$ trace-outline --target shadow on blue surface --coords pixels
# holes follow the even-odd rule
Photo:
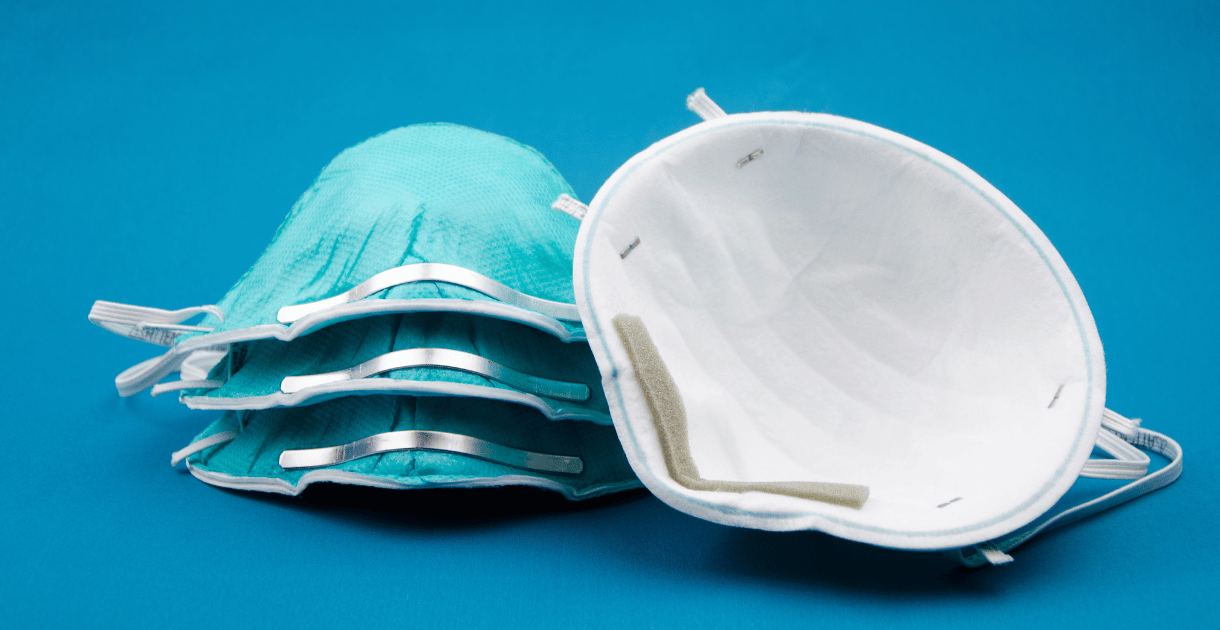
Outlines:
[[[963,568],[938,553],[900,551],[851,542],[817,532],[768,532],[719,526],[691,519],[666,507],[642,489],[576,502],[545,490],[522,487],[401,491],[317,482],[297,497],[224,490],[235,498],[306,512],[358,529],[369,528],[385,536],[485,530],[548,519],[563,514],[621,511],[627,517],[641,509],[668,511],[673,518],[634,518],[636,544],[616,544],[613,550],[642,568],[664,571],[699,569],[705,576],[783,582],[800,589],[837,589],[909,596],[940,592],[960,592],[978,588],[977,570]],[[705,535],[691,535],[691,527],[712,530],[715,544],[708,546]],[[664,554],[654,553],[658,545],[666,549]]]
[[[531,520],[549,515],[611,508],[648,496],[644,489],[612,494],[581,501],[569,501],[556,492],[528,487],[474,488],[440,488],[406,491],[328,483],[315,483],[308,486],[299,497],[221,489],[233,496],[326,515],[338,518],[355,520],[371,526],[408,531],[417,530],[495,527],[497,523]]]
[[[7,627],[345,627],[359,622],[405,628],[838,628],[1220,627],[1215,600],[1220,439],[1211,405],[1220,393],[1215,315],[1220,310],[1219,203],[1220,5],[1214,2],[924,3],[463,3],[96,3],[11,0],[0,5],[0,247],[10,302],[0,312],[6,423],[0,537],[0,625]],[[681,99],[701,85],[730,112],[805,110],[840,114],[896,130],[958,158],[1013,199],[1056,244],[1087,296],[1106,349],[1109,406],[1177,439],[1188,453],[1184,477],[1171,487],[1023,545],[1011,565],[966,571],[939,555],[874,548],[813,532],[771,533],[718,526],[684,515],[641,491],[580,504],[530,489],[395,492],[320,485],[295,498],[218,491],[168,467],[169,455],[214,419],[162,398],[118,399],[109,378],[154,352],[101,332],[84,320],[94,298],[176,308],[216,299],[261,252],[291,205],[339,150],[410,122],[451,121],[509,136],[543,151],[586,201],[631,155],[696,121]],[[1079,483],[1064,499],[1086,500],[1118,484]]]

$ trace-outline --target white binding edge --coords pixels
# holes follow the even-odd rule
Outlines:
[[[450,487],[477,488],[512,486],[531,486],[558,492],[570,500],[588,499],[612,493],[639,488],[642,484],[638,480],[622,481],[598,484],[581,489],[546,477],[515,474],[490,477],[483,477],[451,482],[440,482],[421,480],[417,483],[405,483],[370,475],[332,469],[318,469],[305,473],[295,485],[285,480],[272,477],[240,477],[218,472],[203,470],[192,465],[188,459],[186,467],[199,480],[214,486],[239,490],[268,492],[292,496],[299,495],[310,483],[329,482],[392,489],[416,489]]]
[[[475,384],[440,381],[421,381],[380,378],[363,380],[337,382],[310,388],[294,394],[275,393],[270,395],[235,398],[200,396],[183,397],[181,401],[190,409],[201,410],[260,410],[277,407],[292,407],[307,403],[314,404],[342,396],[387,394],[422,396],[455,396],[480,398],[515,403],[535,408],[550,420],[569,420],[588,421],[602,425],[612,425],[612,419],[608,413],[586,408],[555,406],[541,397],[515,390]]]
[[[185,340],[170,348],[166,353],[141,362],[124,371],[114,380],[120,396],[130,396],[151,387],[171,373],[178,370],[190,353],[202,349],[216,349],[232,343],[274,338],[287,342],[321,327],[350,319],[375,315],[420,312],[459,312],[476,314],[524,324],[550,334],[567,343],[587,340],[582,327],[571,331],[558,320],[536,312],[497,302],[439,298],[405,300],[369,300],[342,305],[302,318],[288,327],[278,324],[265,324],[217,333],[210,333]]]

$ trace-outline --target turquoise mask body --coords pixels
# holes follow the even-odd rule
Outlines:
[[[612,427],[585,422],[553,422],[529,407],[498,401],[459,397],[352,396],[303,407],[248,411],[229,411],[199,435],[191,445],[174,454],[174,464],[184,460],[191,473],[204,482],[222,487],[297,495],[310,484],[319,481],[404,489],[451,486],[464,487],[523,485],[555,490],[570,499],[582,499],[640,487]]]
[[[274,339],[232,344],[227,360],[218,364],[207,377],[219,387],[183,391],[182,402],[195,409],[254,409],[311,404],[343,395],[400,394],[419,396],[467,396],[513,402],[532,407],[553,420],[584,420],[609,425],[611,420],[597,365],[587,343],[565,343],[548,334],[517,323],[465,313],[408,313],[376,316],[337,323],[286,344]]]

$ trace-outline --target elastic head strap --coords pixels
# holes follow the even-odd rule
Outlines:
[[[1172,483],[1182,474],[1183,456],[1181,447],[1176,441],[1160,433],[1139,427],[1138,420],[1127,419],[1107,409],[1103,418],[1102,432],[1121,439],[1131,446],[1144,448],[1171,460],[1168,465],[1100,497],[1063,511],[1033,528],[971,548],[946,551],[945,555],[969,568],[990,564],[1003,564],[1013,561],[1006,553],[1042,532],[1071,523],[1162,488]],[[1124,478],[1112,475],[1094,474],[1089,476],[1104,478]],[[1099,445],[1107,438],[1099,438]],[[1093,462],[1114,460],[1089,460]]]

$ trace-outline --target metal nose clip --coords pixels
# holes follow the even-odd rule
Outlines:
[[[285,393],[295,393],[307,388],[329,383],[361,379],[394,370],[418,367],[437,367],[450,368],[480,375],[500,382],[520,390],[547,397],[580,402],[589,399],[591,391],[586,384],[560,381],[529,375],[476,355],[462,351],[438,348],[414,348],[387,353],[348,369],[321,374],[285,377],[281,383],[281,391]]]
[[[348,444],[322,448],[283,451],[278,460],[281,467],[287,470],[335,465],[361,458],[390,452],[420,450],[463,454],[485,460],[527,470],[575,475],[583,472],[583,460],[578,457],[544,454],[508,447],[465,435],[434,431],[411,430],[377,434]]]
[[[418,263],[393,268],[374,275],[346,292],[323,300],[282,307],[277,314],[277,318],[281,323],[290,324],[308,315],[339,305],[361,300],[381,291],[400,285],[417,282],[443,282],[469,288],[494,298],[503,303],[538,312],[560,320],[581,321],[576,305],[542,299],[527,295],[474,271],[453,265],[437,263]]]

